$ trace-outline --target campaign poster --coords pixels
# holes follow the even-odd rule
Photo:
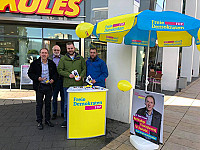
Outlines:
[[[13,74],[12,76],[13,70],[13,66],[11,65],[0,65],[0,85],[11,85],[12,78]]]
[[[103,90],[96,91],[96,90],[91,91],[83,90],[79,89],[75,91],[72,88],[68,90],[68,103],[67,124],[67,138],[70,139],[75,139],[90,138],[105,135],[106,131],[106,105],[107,91]]]
[[[141,137],[156,144],[160,144],[163,143],[163,130],[164,110],[164,94],[135,89],[134,88],[133,96],[132,107],[132,111],[131,122],[130,131],[131,133]]]
[[[33,84],[32,80],[29,78],[27,72],[28,74],[28,70],[30,66],[31,65],[21,65],[21,79],[20,83],[21,85],[24,84],[24,85]]]

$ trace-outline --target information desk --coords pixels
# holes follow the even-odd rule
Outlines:
[[[101,87],[94,86],[96,87],[71,87],[67,90],[68,94],[68,102],[67,123],[67,138],[70,139],[75,139],[90,138],[99,136],[107,134],[106,133],[106,111],[107,91],[109,90]]]

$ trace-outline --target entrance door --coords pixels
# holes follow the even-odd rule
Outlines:
[[[75,51],[80,54],[80,51],[79,40],[70,41],[68,40],[60,40],[48,39],[44,39],[44,47],[48,48],[50,52],[50,54],[54,53],[52,52],[52,48],[55,44],[56,45],[60,46],[61,50],[61,54],[64,55],[65,55],[67,51],[66,50],[66,43],[69,42],[74,42],[75,47]]]

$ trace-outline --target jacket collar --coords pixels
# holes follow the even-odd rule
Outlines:
[[[99,59],[98,54],[95,59],[94,58],[94,61],[98,61],[100,58]],[[93,59],[90,57],[87,58],[91,61],[93,61]]]
[[[75,59],[80,59],[80,55],[75,52],[74,60]],[[66,52],[66,56],[71,59],[71,58]]]

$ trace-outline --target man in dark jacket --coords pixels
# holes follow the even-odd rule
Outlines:
[[[91,82],[94,86],[98,86],[105,87],[105,80],[108,76],[108,71],[106,63],[101,59],[98,57],[97,53],[97,49],[95,48],[91,48],[90,51],[90,56],[86,62],[87,71],[87,75],[85,76],[89,76],[90,75],[93,80]]]
[[[137,135],[146,139],[154,143],[159,144],[160,142],[160,132],[162,116],[159,112],[152,108],[155,106],[155,100],[153,96],[151,95],[147,95],[145,99],[145,103],[146,107],[144,108],[139,109],[136,114],[140,116],[137,117],[141,116],[145,117],[147,119],[146,122],[147,125],[157,128],[157,133],[150,131],[150,133],[149,134],[157,138],[156,139],[156,140],[153,139],[136,132],[135,131],[136,135]],[[134,121],[134,125],[135,124],[139,125],[139,122]]]
[[[60,92],[61,102],[60,101],[61,105],[61,117],[64,117],[64,98],[63,83],[63,76],[59,75],[58,78],[57,82],[56,82],[53,94],[52,109],[52,120],[56,119],[57,115],[57,100],[59,92]],[[58,45],[54,45],[52,49],[53,51],[53,55],[49,56],[49,59],[53,60],[56,65],[57,68],[60,60],[60,59],[64,56],[60,54],[61,50],[59,46]]]
[[[51,101],[52,94],[53,92],[53,88],[54,84],[57,79],[58,75],[56,67],[56,65],[52,60],[48,59],[49,53],[48,49],[44,48],[43,47],[40,51],[40,58],[32,62],[28,71],[28,75],[31,80],[33,80],[33,87],[36,92],[36,113],[38,125],[38,129],[41,130],[43,129],[42,119],[43,119],[42,111],[43,105],[43,98],[45,102],[45,124],[46,124],[51,127],[55,126],[50,122]],[[45,95],[45,100],[44,98]]]

